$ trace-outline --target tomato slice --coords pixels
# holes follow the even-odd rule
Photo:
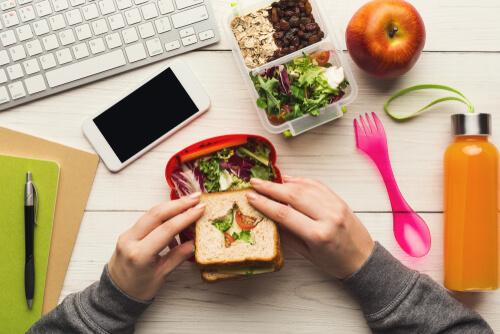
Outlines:
[[[245,216],[244,217],[239,209],[235,214],[235,218],[236,222],[242,229],[249,230],[255,227],[256,226],[255,221],[255,219]],[[248,222],[251,222],[251,224],[248,224]]]
[[[330,56],[330,52],[328,51],[324,51],[326,52],[317,53],[310,56],[310,59],[311,61],[315,59],[318,64],[318,66],[324,66],[328,61]]]
[[[225,245],[226,248],[229,248],[234,241],[235,241],[233,237],[229,234],[228,233],[224,233]]]

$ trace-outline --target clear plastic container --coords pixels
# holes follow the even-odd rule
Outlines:
[[[339,43],[334,32],[331,28],[329,24],[320,13],[326,13],[318,0],[309,0],[312,7],[312,13],[316,21],[325,34],[324,38],[319,42],[253,69],[248,68],[245,63],[243,56],[236,39],[231,29],[231,22],[237,15],[242,16],[257,10],[270,6],[276,0],[264,0],[246,6],[242,8],[239,5],[228,11],[223,20],[223,27],[231,43],[232,50],[243,77],[246,85],[249,91],[257,113],[265,129],[272,133],[278,133],[290,131],[291,135],[295,136],[311,129],[338,118],[342,116],[343,112],[342,108],[353,102],[357,96],[358,88],[351,71],[342,51],[339,47]],[[256,103],[259,96],[249,75],[251,71],[253,76],[262,73],[267,69],[293,61],[293,59],[302,58],[304,53],[312,54],[324,51],[330,51],[330,57],[329,62],[337,66],[342,66],[349,85],[345,91],[345,95],[338,101],[321,109],[319,116],[314,116],[307,114],[287,122],[279,124],[272,123],[267,116],[267,111],[258,107]]]

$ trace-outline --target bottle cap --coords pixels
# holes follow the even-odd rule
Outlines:
[[[451,116],[452,126],[452,135],[456,136],[467,135],[491,135],[491,115],[484,113],[471,113],[467,114],[455,114]]]

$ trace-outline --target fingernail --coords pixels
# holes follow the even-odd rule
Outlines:
[[[190,199],[197,199],[201,196],[201,192],[198,192],[194,193],[190,195],[189,196]]]
[[[255,193],[251,192],[247,193],[246,195],[249,200],[253,200],[257,199],[257,195]]]
[[[206,203],[200,203],[193,208],[199,210],[206,208],[204,207],[206,207]]]
[[[260,179],[256,178],[253,178],[250,180],[252,184],[256,185],[260,185],[264,182]]]
[[[293,176],[287,175],[282,175],[282,177],[283,181],[287,182],[291,182],[293,180]]]

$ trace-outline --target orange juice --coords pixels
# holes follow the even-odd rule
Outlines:
[[[487,141],[490,134],[490,119],[488,114],[473,114],[471,115],[452,115],[454,140],[446,151],[444,158],[444,286],[449,289],[460,291],[469,291],[496,290],[499,286],[499,251],[498,198],[499,154],[494,145]]]

